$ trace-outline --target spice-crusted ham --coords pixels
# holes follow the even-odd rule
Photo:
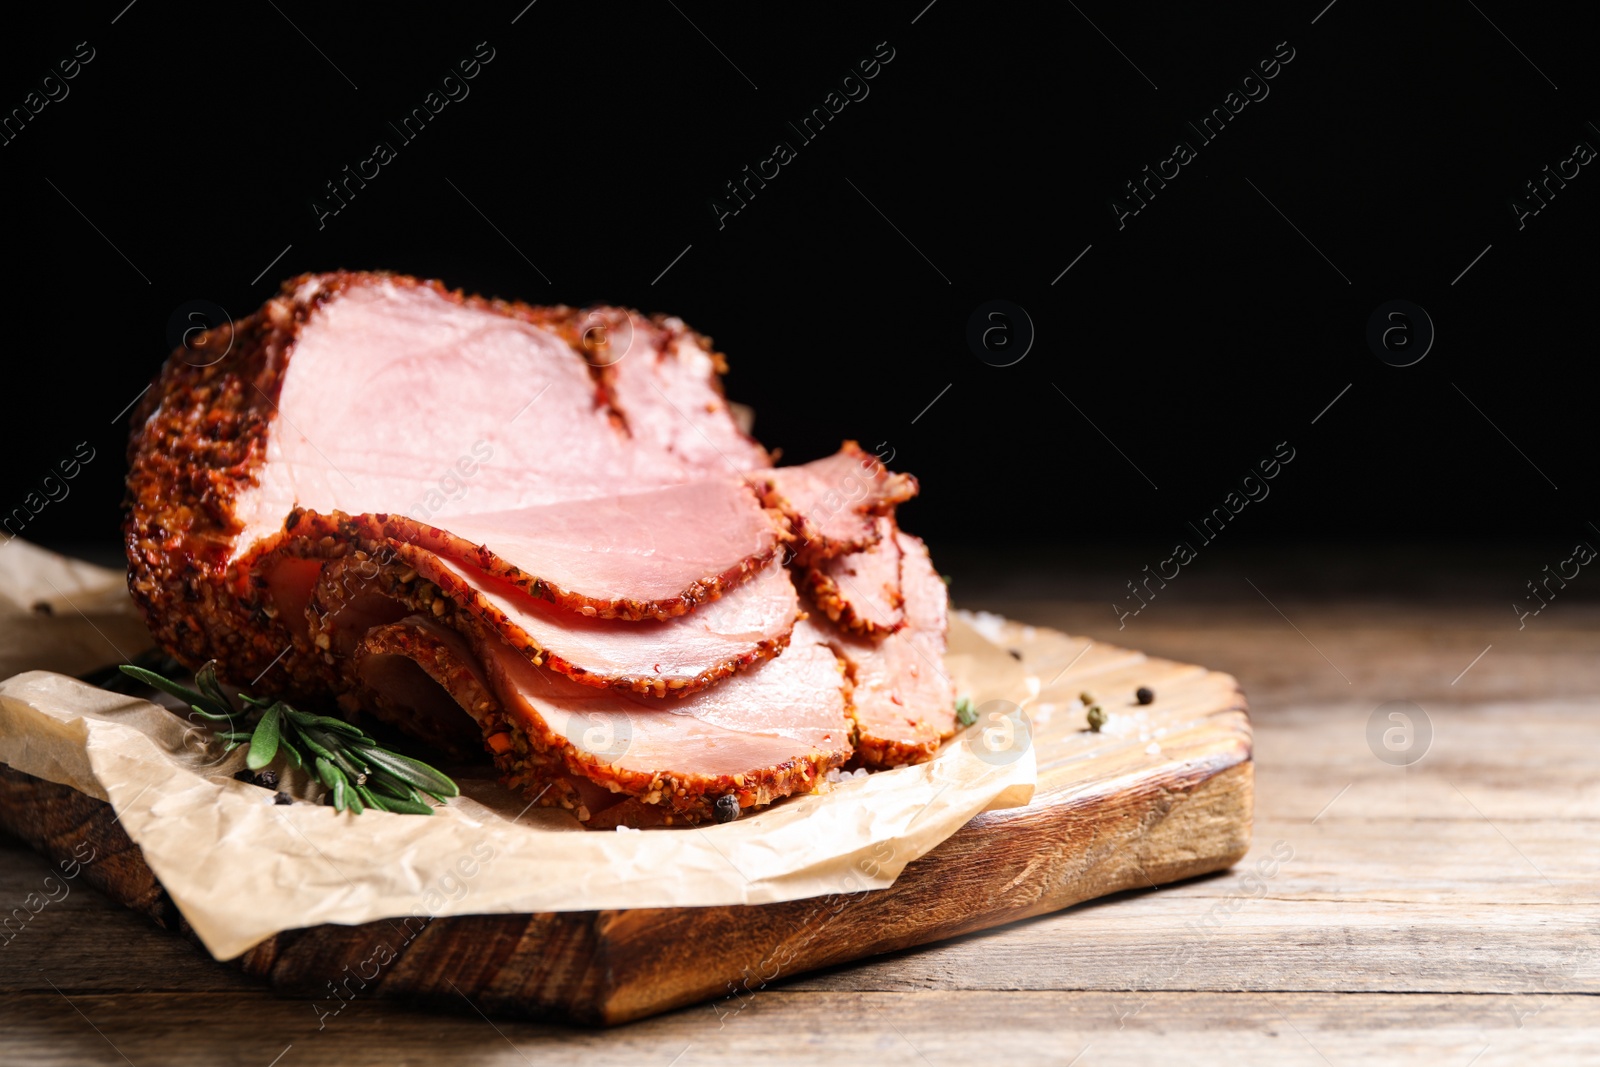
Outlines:
[[[737,430],[715,383],[717,360],[677,323],[650,324],[626,312],[612,312],[638,322],[627,352],[605,367],[595,367],[564,335],[583,328],[594,312],[534,308],[463,298],[434,285],[389,276],[340,274],[302,278],[263,315],[279,355],[264,362],[274,381],[243,384],[247,397],[269,423],[251,486],[239,490],[233,508],[244,528],[234,547],[236,556],[277,530],[291,508],[352,514],[393,512],[451,528],[455,516],[627,493],[728,473],[726,453],[739,472],[768,465],[764,451]],[[630,422],[650,423],[653,408],[673,419],[672,396],[698,404],[692,414],[720,451],[686,453],[676,438],[633,436]],[[631,411],[612,388],[617,377],[626,377]]]
[[[562,610],[503,581],[412,545],[402,545],[383,563],[384,556],[333,560],[320,568],[310,600],[308,639],[333,663],[355,652],[369,630],[416,613],[462,630],[474,627],[495,635],[534,662],[589,686],[623,689],[654,696],[684,696],[783,650],[799,613],[799,600],[789,575],[779,560],[770,561],[759,574],[690,614],[667,620],[623,624]],[[361,709],[366,693],[344,691],[342,703],[351,710]],[[361,679],[345,677],[341,681],[356,685]]]
[[[837,454],[805,464],[768,469],[747,476],[763,486],[765,503],[785,514],[795,539],[791,554],[801,564],[871,547],[880,536],[875,517],[891,513],[894,507],[916,495],[919,485],[912,475],[890,472],[876,457],[863,451],[855,441],[846,441]]]
[[[483,743],[505,781],[539,803],[563,805],[591,826],[691,824],[811,789],[822,774],[853,759],[873,768],[926,759],[953,727],[952,695],[942,677],[945,595],[920,543],[897,533],[892,513],[918,486],[848,441],[835,457],[775,470],[766,451],[740,428],[721,392],[722,357],[679,320],[612,309],[539,308],[454,294],[437,283],[383,274],[340,273],[296,278],[257,313],[213,332],[197,350],[225,355],[200,366],[184,348],[173,354],[136,411],[129,452],[129,587],[159,642],[191,668],[213,658],[227,681],[385,721],[454,756]]]
[[[901,586],[904,599],[905,627],[878,640],[849,635],[834,645],[850,666],[854,683],[852,713],[856,726],[856,763],[876,769],[926,761],[955,730],[954,686],[944,667],[948,604],[947,589],[934,568],[923,542],[898,530],[893,534],[901,551]]]
[[[456,757],[477,748],[482,739],[480,725],[498,706],[475,656],[459,634],[423,615],[413,615],[370,628],[356,643],[351,660],[354,672],[367,694],[366,706],[379,718]]]
[[[771,561],[755,576],[684,617],[622,625],[561,610],[504,581],[409,545],[401,550],[401,559],[438,588],[457,610],[470,610],[505,642],[529,656],[533,662],[586,685],[630,690],[644,694],[681,696],[703,689],[735,671],[778,653],[787,643],[800,609],[793,582],[779,560]]]
[[[901,589],[902,550],[896,537],[894,519],[884,516],[876,519],[878,535],[876,542],[865,549],[828,558],[804,569],[804,585],[812,600],[826,616],[847,631],[875,635],[892,632],[904,625],[904,599]]]
[[[203,361],[180,347],[135,410],[129,452],[129,515],[125,527],[131,590],[159,642],[190,666],[215,658],[226,676],[244,682],[275,666],[260,684],[312,700],[332,683],[335,672],[308,648],[292,645],[292,624],[282,622],[256,566],[291,514],[404,517],[449,531],[452,517],[652,491],[769,466],[767,453],[738,430],[716,380],[722,359],[678,320],[615,313],[638,325],[620,362],[607,363],[579,344],[595,311],[543,308],[461,295],[437,283],[386,274],[338,273],[297,277],[258,312],[209,332],[195,351],[226,353]],[[686,451],[671,439],[629,436],[629,420],[650,422],[653,413],[623,408],[615,387],[619,363],[629,363],[629,396],[678,418],[671,405],[695,397],[685,416],[716,445],[712,456]],[[342,553],[344,540],[335,530],[320,537],[324,554]],[[759,552],[733,581],[759,567]]]
[[[414,544],[492,575],[564,609],[597,618],[665,619],[680,615],[758,572],[775,554],[783,534],[774,513],[763,509],[748,485],[735,479],[717,477],[647,492],[572,501],[499,512],[465,514],[451,518],[448,530],[399,515],[325,515],[303,510],[291,512],[275,545],[279,553],[315,557],[343,544],[374,543]]]
[[[662,811],[665,822],[701,822],[713,817],[717,798],[733,794],[742,808],[765,805],[775,799],[811,789],[828,770],[842,765],[852,752],[842,663],[824,643],[804,638],[791,643],[783,654],[683,699],[665,702],[576,684],[507,649],[485,651],[485,659],[515,747],[497,762],[509,785],[572,809],[582,822],[600,810],[597,797],[632,798]]]

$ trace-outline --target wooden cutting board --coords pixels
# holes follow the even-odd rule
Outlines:
[[[312,998],[320,1013],[333,1013],[351,996],[382,996],[463,1009],[462,998],[488,1015],[560,1019],[607,1026],[716,997],[718,1015],[738,1012],[762,986],[806,971],[980,930],[1123,890],[1150,887],[1226,868],[1244,855],[1250,843],[1253,776],[1250,728],[1243,695],[1231,676],[1044,629],[996,622],[999,639],[1043,685],[1029,708],[1039,775],[1036,796],[1026,807],[983,813],[905,871],[890,889],[763,905],[434,918],[419,928],[394,920],[347,926],[325,925],[278,934],[233,962],[284,994]],[[186,924],[105,802],[0,765],[0,826],[54,860],[69,860],[84,841],[109,860],[82,867],[83,876],[104,893],[169,929],[187,933]],[[1085,689],[1114,717],[1104,733],[1089,732],[1074,698]],[[1137,706],[1134,693],[1141,685],[1155,691],[1153,704]]]

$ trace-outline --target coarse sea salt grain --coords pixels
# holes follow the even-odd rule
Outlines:
[[[643,832],[638,829],[619,824],[615,829],[618,832]]]
[[[1161,748],[1156,742],[1152,742],[1146,746],[1145,751],[1148,754],[1153,755],[1157,755],[1161,754]]]
[[[1033,706],[1031,717],[1034,724],[1043,725],[1048,723],[1056,710],[1056,705],[1048,702],[1041,702]]]

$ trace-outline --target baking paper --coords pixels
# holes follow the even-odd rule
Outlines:
[[[274,804],[272,792],[231,778],[245,763],[242,749],[225,756],[206,730],[153,703],[95,688],[61,674],[33,669],[0,682],[0,763],[110,802],[122,825],[205,946],[219,959],[231,959],[279,931],[328,923],[351,924],[419,916],[753,904],[888,887],[908,862],[924,855],[982,810],[1028,803],[1036,768],[1022,708],[1039,687],[1010,655],[955,617],[946,666],[960,693],[986,712],[928,763],[852,778],[724,825],[633,831],[585,831],[564,811],[533,806],[498,785],[486,764],[477,774],[451,769],[464,794],[426,818],[370,810],[357,816],[312,803]],[[122,576],[29,548],[34,564],[6,569],[0,603],[33,604],[42,574],[57,584],[69,572],[95,593],[95,607],[121,619],[127,605],[114,594]],[[16,637],[38,621],[28,610],[0,612],[0,641],[8,663],[39,642]],[[302,797],[316,792],[303,775],[288,773],[282,785]]]

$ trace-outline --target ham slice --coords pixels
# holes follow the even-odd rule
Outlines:
[[[456,757],[476,748],[482,739],[478,719],[492,724],[491,714],[498,706],[474,654],[460,635],[424,616],[414,615],[371,628],[359,639],[350,662],[370,696],[366,706],[379,718],[403,730]]]
[[[941,742],[955,733],[954,685],[943,665],[948,604],[947,588],[933,567],[923,542],[898,530],[893,535],[901,551],[901,586],[904,597],[905,627],[876,641],[852,635],[834,643],[849,665],[854,683],[852,715],[856,726],[856,760],[861,766],[877,769],[922,762],[932,757]]]
[[[878,535],[875,543],[864,549],[821,560],[804,571],[805,587],[812,600],[826,616],[847,631],[875,635],[892,632],[905,625],[904,600],[901,590],[901,571],[902,553],[895,535],[894,519],[880,516],[876,521]]]
[[[597,784],[618,801],[633,798],[662,812],[666,822],[701,822],[715,817],[717,799],[731,794],[744,809],[812,788],[819,777],[849,759],[851,726],[846,714],[844,671],[834,652],[818,640],[793,641],[782,655],[731,677],[708,690],[666,702],[581,685],[536,665],[505,646],[484,650],[484,658],[514,740],[514,756],[499,761],[509,784],[530,795],[545,794],[586,822],[598,811],[597,792],[578,783]]]
[[[324,515],[307,511],[292,511],[274,545],[284,554],[317,556],[346,543],[358,543],[374,553],[382,542],[417,545],[513,584],[531,595],[588,617],[634,619],[675,617],[720,594],[758,570],[775,555],[782,531],[745,483],[727,478],[714,478],[655,491],[561,503],[494,513],[476,513],[454,517],[448,530],[396,515]]]
[[[847,440],[836,455],[801,465],[769,469],[748,476],[762,485],[767,506],[780,510],[788,520],[795,539],[792,556],[802,564],[871,547],[880,535],[874,516],[890,513],[894,506],[912,498],[919,489],[915,478],[907,474],[890,472],[876,457],[863,451],[856,442]]]
[[[773,559],[754,577],[688,615],[667,620],[619,624],[564,611],[508,583],[439,556],[407,546],[400,557],[425,579],[435,584],[456,609],[473,611],[479,623],[538,664],[588,686],[626,689],[645,694],[682,696],[705,688],[735,671],[779,653],[787,643],[799,611],[798,594],[780,561]]]
[[[456,516],[640,491],[727,472],[726,454],[738,472],[769,465],[764,451],[737,430],[715,383],[715,360],[680,329],[640,329],[613,369],[627,365],[628,399],[645,407],[632,414],[563,333],[583,324],[583,313],[562,309],[536,309],[463,298],[438,286],[384,275],[340,275],[301,278],[249,328],[270,330],[269,380],[241,383],[241,396],[267,423],[253,484],[238,491],[233,511],[244,528],[233,544],[235,559],[275,532],[293,507],[325,513],[398,513],[449,528]],[[665,434],[642,439],[629,434],[628,423],[678,418],[670,403],[695,403],[687,433],[711,432],[716,451],[683,451]]]

